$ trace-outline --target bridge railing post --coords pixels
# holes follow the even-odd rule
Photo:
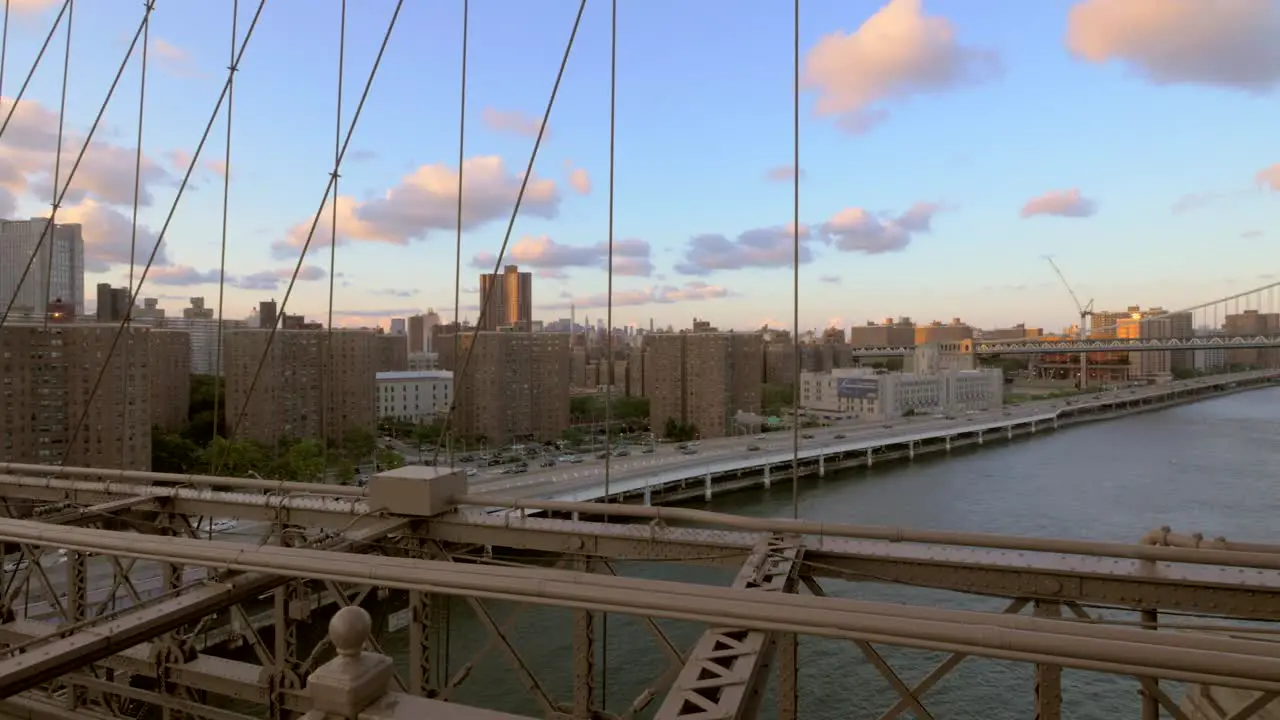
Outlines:
[[[368,612],[357,605],[341,608],[329,622],[329,637],[338,655],[308,676],[306,689],[311,703],[311,709],[305,716],[305,720],[355,720],[368,708],[386,695],[393,675],[393,661],[389,656],[363,651],[372,631],[372,621]]]

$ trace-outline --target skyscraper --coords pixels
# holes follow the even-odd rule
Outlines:
[[[16,309],[43,313],[48,303],[59,299],[74,308],[76,314],[83,314],[85,308],[84,285],[84,244],[81,226],[77,224],[55,224],[51,232],[46,231],[49,220],[45,218],[35,218],[28,220],[0,220],[0,312],[5,312],[12,297]],[[34,253],[35,259],[27,272],[28,264]]]
[[[479,326],[482,331],[495,331],[500,328],[509,327],[524,332],[532,331],[532,274],[527,272],[519,272],[517,265],[507,265],[501,274],[481,274],[480,279],[480,302],[481,310]]]

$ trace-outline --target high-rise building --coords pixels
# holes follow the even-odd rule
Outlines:
[[[412,316],[407,321],[408,345],[408,350],[410,354],[434,352],[434,330],[440,323],[440,316],[431,308],[424,314]]]
[[[110,468],[142,470],[150,469],[152,424],[167,424],[180,413],[185,418],[188,400],[175,374],[190,349],[180,333],[166,333],[153,341],[153,330],[142,327],[121,328],[115,324],[28,324],[12,322],[0,330],[0,353],[6,360],[0,380],[0,461]],[[122,334],[113,354],[112,346],[118,331]],[[85,419],[77,433],[74,426],[81,418]],[[96,383],[98,387],[90,405],[90,396]]]
[[[1229,337],[1271,335],[1280,334],[1280,313],[1262,313],[1255,309],[1235,314],[1227,315],[1223,327],[1223,334]],[[1232,349],[1227,352],[1225,360],[1228,366],[1263,368],[1280,368],[1280,350],[1273,348],[1265,349]]]
[[[191,338],[187,332],[163,329],[151,329],[147,332],[151,418],[151,424],[167,432],[176,432],[188,424],[191,384]]]
[[[390,321],[390,332],[393,334],[403,336],[407,334],[406,322],[406,318],[392,318]]]
[[[479,326],[482,331],[495,331],[506,326],[524,332],[532,331],[532,273],[520,272],[517,265],[507,265],[501,274],[484,274],[480,275],[479,302],[481,309]]]
[[[98,283],[96,290],[96,316],[99,323],[117,323],[123,321],[128,315],[131,300],[129,288],[115,288],[107,283]]]
[[[351,429],[375,430],[375,334],[366,330],[278,330],[259,374],[258,368],[272,333],[264,329],[227,330],[224,334],[224,364],[226,379],[225,420],[238,436],[272,445],[283,439],[318,439],[325,436],[336,443]],[[326,343],[331,340],[331,362],[326,363]]]
[[[42,312],[48,303],[58,299],[74,308],[77,315],[85,312],[84,281],[84,243],[80,224],[56,224],[48,231],[49,219],[34,218],[29,220],[0,220],[0,313],[6,312],[12,297],[15,311]]]
[[[569,424],[569,335],[556,333],[501,332],[463,333],[458,339],[456,356],[454,336],[441,336],[439,346],[440,365],[454,373],[455,413],[452,426],[463,436],[472,440],[482,438],[491,446],[499,446],[515,440],[549,441],[561,438]]]
[[[761,411],[764,346],[763,334],[757,333],[709,332],[687,333],[653,333],[645,336],[645,381],[650,402],[650,427],[661,434],[668,420],[697,427],[700,436],[706,438],[721,437],[731,434],[737,413],[757,414]]]
[[[375,372],[403,372],[409,370],[408,347],[405,336],[401,334],[387,334],[379,331],[375,333],[374,342],[375,360],[374,358]]]

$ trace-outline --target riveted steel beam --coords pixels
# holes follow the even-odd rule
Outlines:
[[[754,717],[774,648],[775,633],[732,628],[709,628],[695,645],[686,664],[654,717],[658,720],[724,720]],[[733,588],[768,593],[795,592],[803,549],[795,537],[772,535],[760,541],[734,581]]]

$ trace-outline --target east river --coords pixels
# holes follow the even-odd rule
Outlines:
[[[1259,390],[1116,420],[1089,424],[952,456],[836,474],[802,485],[800,513],[803,518],[833,522],[1134,542],[1148,529],[1168,525],[1181,532],[1273,542],[1280,502],[1275,471],[1280,467],[1280,388]],[[851,643],[803,637],[800,648],[801,719],[876,718],[898,698]],[[970,658],[922,698],[935,717],[998,720],[1034,717],[1032,667]],[[569,701],[572,621],[568,611],[493,605],[493,614],[513,630],[514,642],[553,698]],[[606,689],[609,711],[621,714],[664,671],[666,662],[650,632],[636,618],[609,617]],[[1136,680],[1067,670],[1063,676],[1064,717],[1093,720],[1140,717]],[[542,715],[500,647],[492,647],[458,690],[455,700],[535,716]],[[826,581],[824,587],[830,595],[998,612],[1007,602],[904,586]],[[743,515],[791,517],[791,488],[777,486],[771,491],[748,491],[715,499],[706,509]],[[462,601],[454,602],[450,661],[454,674],[488,641]],[[625,575],[728,584],[731,574],[663,563],[621,565]],[[880,648],[909,686],[925,674],[944,656],[921,651]],[[679,623],[662,623],[681,649],[698,637],[699,628]],[[388,650],[403,660],[406,637],[400,632],[388,639]],[[776,708],[770,691],[759,717],[774,717]],[[651,714],[662,699],[658,696],[642,716]]]

